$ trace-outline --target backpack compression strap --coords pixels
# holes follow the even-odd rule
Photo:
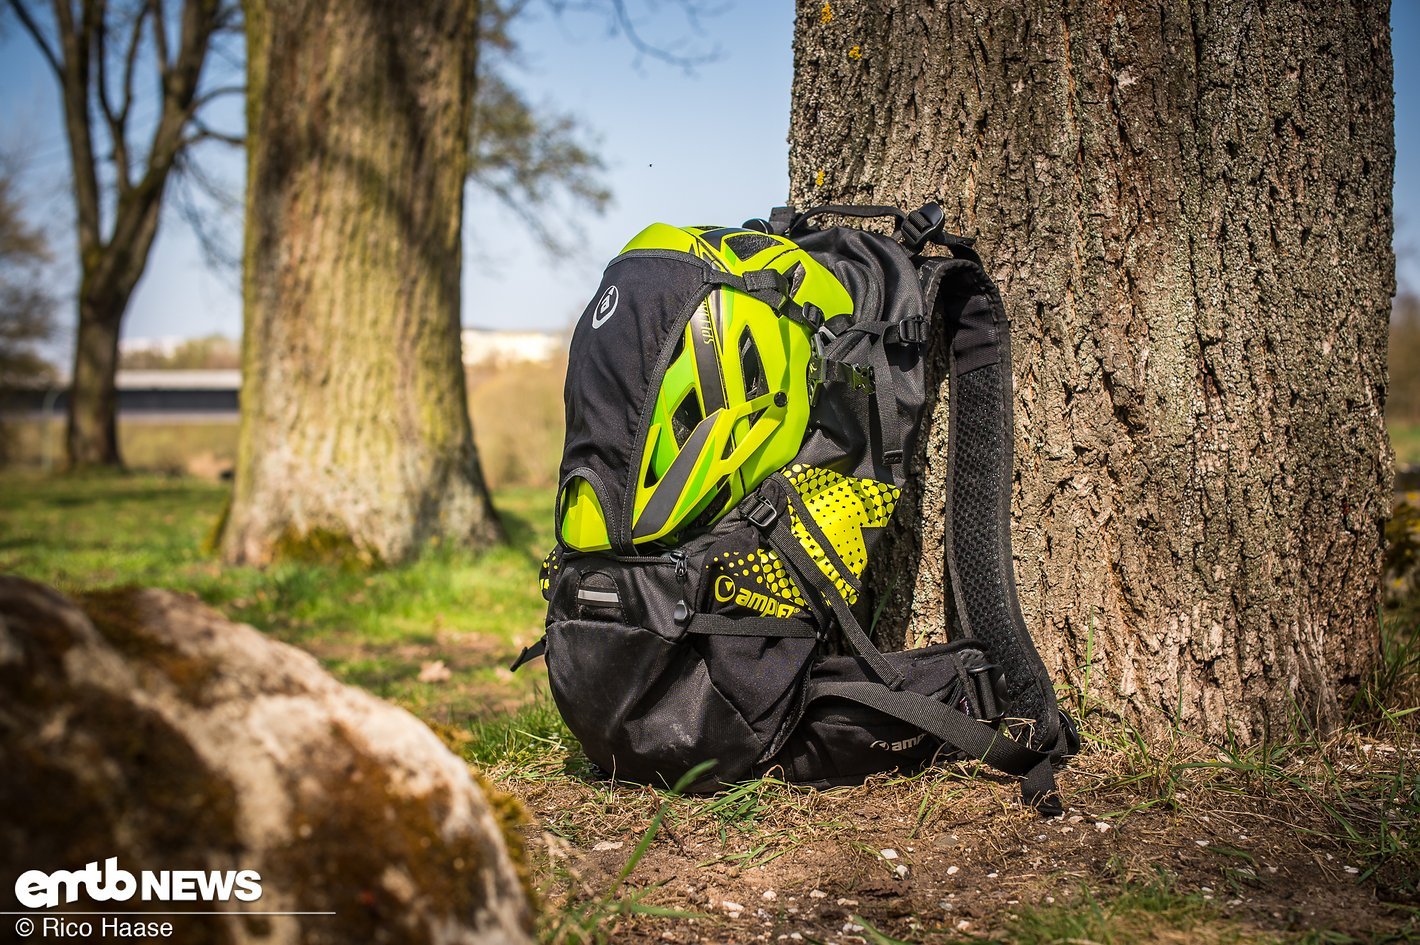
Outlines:
[[[1062,812],[1054,781],[1050,754],[1023,743],[992,726],[947,707],[931,697],[901,689],[904,679],[875,645],[858,622],[842,593],[825,575],[792,530],[791,520],[801,524],[839,574],[849,574],[789,484],[777,473],[761,485],[760,504],[749,516],[799,587],[815,589],[806,599],[828,607],[849,647],[865,661],[879,681],[818,683],[810,698],[837,697],[857,702],[913,725],[958,750],[982,760],[1001,771],[1022,777],[1022,801],[1049,817]]]

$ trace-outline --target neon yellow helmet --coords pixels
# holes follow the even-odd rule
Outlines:
[[[803,442],[810,409],[808,376],[813,347],[810,330],[798,320],[780,315],[757,297],[716,285],[694,311],[676,339],[650,407],[651,414],[635,480],[632,517],[632,544],[672,543],[685,534],[709,527],[768,476],[793,460]],[[736,228],[686,227],[652,224],[631,240],[622,251],[668,250],[692,254],[719,270],[736,275],[769,268],[785,275],[793,302],[816,307],[826,319],[853,314],[852,296],[830,271],[787,238]],[[608,525],[593,488],[583,479],[573,478],[562,497],[562,540],[575,550],[594,551],[610,548]]]

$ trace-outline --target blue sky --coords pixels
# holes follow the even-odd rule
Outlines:
[[[792,2],[739,0],[703,22],[701,34],[693,34],[674,4],[647,5],[640,21],[645,37],[665,44],[682,38],[719,55],[692,73],[638,54],[596,14],[553,15],[536,2],[514,31],[523,53],[508,76],[534,101],[578,117],[606,162],[615,203],[603,217],[581,214],[582,249],[571,257],[550,258],[506,209],[474,190],[467,208],[463,323],[502,328],[560,329],[578,315],[604,264],[628,238],[653,219],[679,223],[737,223],[782,202],[787,191],[787,134],[791,72]],[[26,36],[12,23],[0,37],[0,149],[20,160],[33,221],[44,224],[61,256],[72,254],[72,210],[68,195],[67,160],[54,83]],[[237,335],[242,324],[236,273],[210,270],[185,224],[170,212],[125,323],[124,337],[196,336],[216,332]],[[1420,288],[1420,256],[1407,247],[1420,243],[1420,64],[1403,54],[1420,36],[1420,0],[1396,0],[1392,14],[1396,88],[1396,241],[1402,285]],[[211,150],[209,160],[234,180],[241,180],[239,159]]]

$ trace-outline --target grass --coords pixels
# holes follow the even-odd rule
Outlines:
[[[1396,464],[1402,467],[1420,465],[1420,422],[1395,419],[1388,421],[1387,428],[1396,456]]]
[[[1128,882],[1104,899],[1086,885],[1069,902],[1025,907],[1008,924],[1008,934],[1001,940],[1016,945],[1052,945],[1087,942],[1103,945],[1131,945],[1138,942],[1169,940],[1183,934],[1186,938],[1176,940],[1219,942],[1244,940],[1242,933],[1235,929],[1214,926],[1208,935],[1200,934],[1199,926],[1217,918],[1217,911],[1201,893],[1179,893],[1171,876],[1161,872],[1148,882]]]
[[[202,549],[228,495],[226,485],[150,475],[43,478],[36,474],[8,472],[0,476],[0,569],[75,592],[116,585],[152,586],[192,593],[232,617],[315,653],[339,679],[362,686],[433,721],[455,724],[525,700],[534,687],[535,672],[510,677],[505,668],[520,648],[540,636],[544,606],[537,588],[538,563],[552,540],[547,492],[539,489],[507,489],[495,496],[513,543],[478,555],[448,548],[434,548],[412,565],[364,574],[316,564],[285,564],[266,569],[224,567]],[[449,678],[423,682],[418,677],[428,663],[443,661]]]

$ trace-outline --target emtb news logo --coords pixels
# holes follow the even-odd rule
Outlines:
[[[88,863],[83,869],[48,873],[38,870],[30,870],[20,875],[15,884],[15,896],[26,908],[46,908],[55,906],[64,903],[76,902],[83,890],[93,902],[128,901],[136,896],[145,901],[171,902],[184,901],[226,902],[233,898],[246,902],[256,901],[261,895],[261,876],[255,871],[201,871],[197,870],[143,871],[137,875],[120,868],[116,856],[104,860],[102,869],[97,861]]]

